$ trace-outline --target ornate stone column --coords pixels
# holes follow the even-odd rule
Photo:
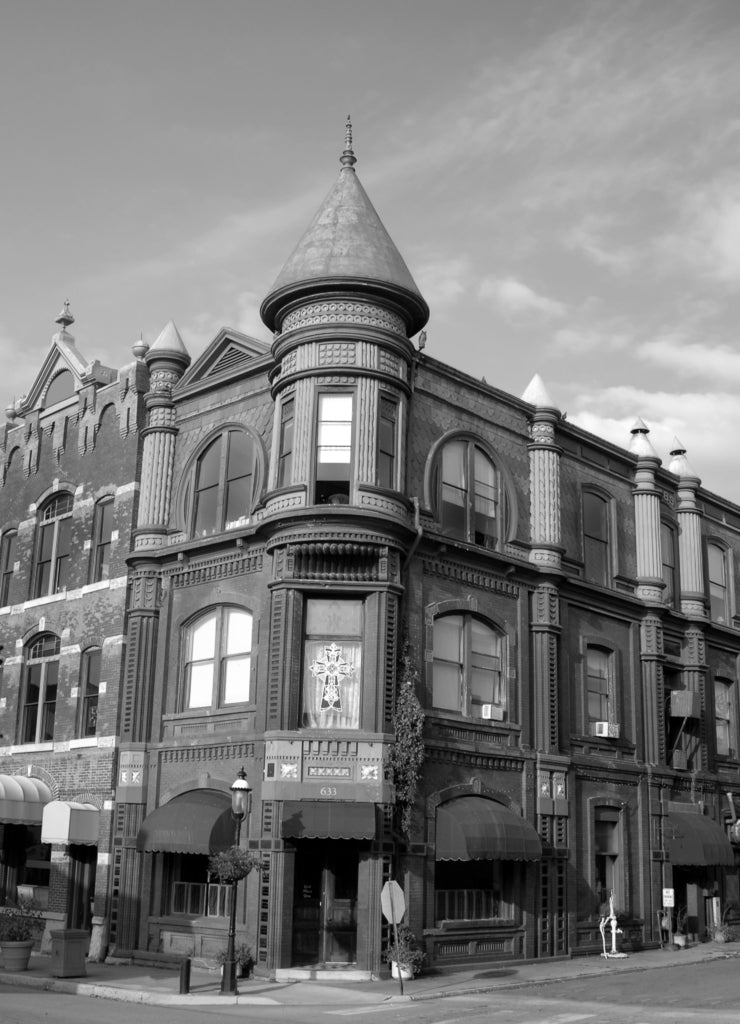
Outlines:
[[[662,605],[662,593],[665,586],[662,575],[660,501],[660,493],[655,484],[655,474],[661,462],[648,438],[649,431],[642,420],[638,419],[631,431],[632,435],[630,450],[637,458],[633,495],[634,499],[637,575],[638,579],[637,596],[646,603]]]
[[[706,597],[705,593],[701,522],[702,514],[697,504],[697,493],[701,480],[695,475],[686,458],[686,448],[675,438],[668,469],[679,477],[677,510],[680,571],[681,611],[691,619],[707,620]]]
[[[559,475],[561,450],[555,443],[555,428],[561,414],[551,401],[540,377],[535,374],[522,398],[536,406],[531,419],[530,431],[532,439],[528,446],[530,461],[530,526],[531,540],[530,561],[540,568],[559,571],[561,566],[560,474]]]

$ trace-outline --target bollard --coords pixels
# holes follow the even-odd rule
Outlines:
[[[189,994],[190,988],[191,962],[191,958],[184,958],[180,964],[179,989],[179,994]]]

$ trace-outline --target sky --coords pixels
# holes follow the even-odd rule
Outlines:
[[[646,421],[655,450],[667,466],[676,436],[705,487],[740,504],[740,349],[737,339],[740,304],[740,0],[181,0],[0,0],[0,409],[30,390],[46,355],[65,298],[77,320],[70,330],[84,359],[116,367],[126,364],[140,335],[151,344],[171,318],[194,359],[224,325],[270,342],[258,306],[338,174],[347,113],[351,114],[358,175],[430,307],[426,353],[519,397],[538,372],[553,402],[573,423],[626,448],[637,416]]]

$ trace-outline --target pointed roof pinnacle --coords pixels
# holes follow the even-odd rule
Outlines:
[[[389,298],[401,307],[406,317],[409,337],[418,332],[428,320],[429,309],[404,261],[364,189],[354,169],[356,160],[352,146],[352,125],[348,116],[345,128],[345,148],[340,157],[341,168],[337,179],[277,277],[261,307],[261,317],[270,330],[280,330],[280,312],[296,300],[328,293],[373,294]]]
[[[642,419],[638,417],[631,429],[632,439],[629,446],[629,451],[633,454],[639,457],[656,459],[659,463],[660,460],[648,437],[649,429]]]
[[[671,460],[668,466],[669,471],[682,478],[689,478],[698,482],[699,479],[686,458],[686,447],[675,437],[670,452]]]
[[[352,169],[357,160],[352,147],[352,127],[350,115],[348,113],[345,128],[345,148],[340,158],[340,162],[344,168]]]
[[[536,372],[522,395],[523,400],[539,408],[556,408],[550,397],[545,385],[540,375]]]
[[[63,304],[63,308],[59,315],[55,320],[55,323],[59,324],[64,332],[66,328],[76,321],[70,310],[70,304],[68,299],[66,299]]]

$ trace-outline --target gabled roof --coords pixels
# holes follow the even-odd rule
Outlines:
[[[261,308],[262,319],[274,331],[276,313],[290,298],[345,286],[395,293],[401,305],[410,314],[410,334],[418,331],[428,319],[428,308],[404,261],[357,177],[354,167],[356,160],[351,145],[351,126],[348,121],[345,149],[340,159],[342,166],[336,181],[274,283]]]
[[[178,385],[178,389],[197,383],[201,383],[212,378],[223,381],[225,376],[237,374],[251,362],[270,353],[270,347],[261,341],[229,328],[222,328],[202,354],[183,376]]]
[[[21,400],[16,407],[18,415],[22,416],[33,410],[45,407],[45,395],[53,381],[61,372],[68,371],[72,376],[74,392],[92,383],[102,386],[109,384],[116,378],[116,371],[96,361],[88,364],[77,348],[74,337],[66,331],[66,327],[73,319],[68,311],[68,304],[65,304],[66,318],[63,314],[56,321],[62,325],[60,331],[53,335],[49,350],[29,392]]]

